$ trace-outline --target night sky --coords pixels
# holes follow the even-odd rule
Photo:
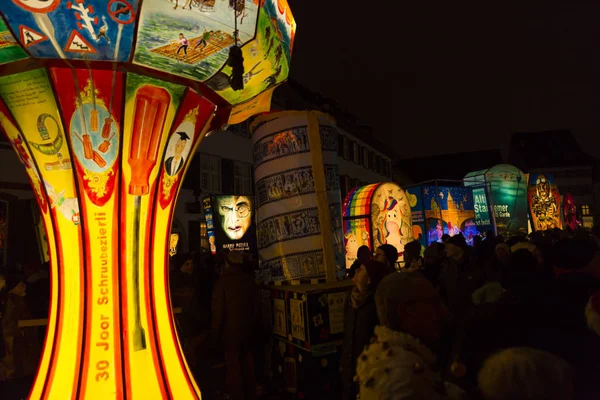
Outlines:
[[[442,153],[499,148],[507,150],[511,132],[570,129],[585,150],[600,159],[600,2],[573,0],[559,6],[556,1],[518,5],[485,3],[462,5],[457,2],[415,2],[378,2],[289,0],[298,25],[290,76],[312,90],[336,99],[340,105],[360,118],[363,124],[373,126],[377,139],[391,144],[399,156],[408,158]]]

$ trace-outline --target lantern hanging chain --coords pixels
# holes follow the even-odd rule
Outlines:
[[[234,2],[234,45],[237,46],[238,44],[238,32],[237,19],[238,15],[237,10],[238,0],[233,0]]]

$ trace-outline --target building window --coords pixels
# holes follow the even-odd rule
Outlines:
[[[345,181],[346,191],[349,192],[354,188],[352,185],[352,181],[350,177],[346,176],[344,177]]]
[[[344,199],[347,193],[347,188],[345,184],[345,177],[344,175],[340,175],[339,177],[340,185],[340,190],[342,198],[342,200]]]
[[[352,161],[356,164],[360,164],[360,155],[359,144],[356,142],[352,142]]]
[[[383,175],[387,176],[386,171],[386,161],[383,157],[381,158],[380,159],[380,173]]]
[[[582,205],[581,208],[581,212],[583,216],[587,216],[590,215],[590,206],[588,205]]]
[[[343,155],[344,159],[349,160],[350,160],[350,142],[347,137],[343,137]]]
[[[201,162],[201,187],[203,191],[208,192],[221,192],[221,162],[220,158],[213,156],[205,154],[201,154],[200,158]]]
[[[379,172],[379,157],[376,153],[372,153],[372,170],[377,173]]]
[[[339,157],[343,157],[344,155],[344,141],[345,137],[343,135],[339,134],[338,137],[338,155]]]
[[[363,147],[362,149],[363,155],[362,162],[363,160],[363,167],[367,168],[368,170],[370,167],[370,153],[368,149]]]
[[[207,225],[205,220],[201,220],[203,221],[200,221],[200,242],[201,248],[205,249],[210,250],[210,247],[207,232]]]
[[[234,164],[234,193],[241,195],[245,194],[250,196],[253,192],[251,165],[235,161]]]
[[[250,137],[251,139],[251,135],[248,122],[246,121],[241,123],[228,126],[230,127],[227,129],[236,135],[249,139]]]

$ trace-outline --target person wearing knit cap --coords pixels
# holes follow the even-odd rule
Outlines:
[[[533,244],[528,242],[521,242],[516,244],[511,247],[511,253],[515,253],[519,250],[526,250],[532,253],[536,259],[539,265],[543,265],[544,261],[543,256],[541,252],[536,245]]]
[[[568,400],[573,398],[573,376],[570,366],[562,359],[548,352],[525,347],[519,348],[510,348],[499,352],[489,357],[485,362],[478,376],[479,391],[485,400]]]
[[[344,339],[341,362],[342,381],[344,393],[344,398],[355,398],[358,392],[353,380],[356,369],[356,362],[358,357],[373,336],[374,330],[378,320],[374,297],[377,286],[388,273],[388,266],[373,259],[362,264],[357,270],[352,280],[355,285],[348,295],[345,307],[344,334]]]
[[[507,263],[511,252],[510,247],[506,244],[504,243],[500,243],[496,245],[495,250],[495,254],[499,261],[505,264]]]
[[[375,329],[375,335],[372,341],[358,358],[356,380],[360,386],[360,400],[399,399],[425,399],[432,400],[461,398],[464,393],[452,385],[443,382],[436,368],[436,356],[432,350],[440,339],[442,321],[449,315],[434,287],[417,271],[398,274],[390,274],[383,279],[376,292],[375,298],[380,324]]]

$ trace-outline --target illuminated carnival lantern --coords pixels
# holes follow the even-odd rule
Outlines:
[[[191,157],[207,132],[269,110],[272,90],[287,78],[296,25],[286,0],[239,0],[235,2],[177,0],[43,0],[3,0],[0,21],[0,125],[25,166],[33,188],[47,234],[51,265],[51,304],[45,345],[30,399],[200,399],[200,392],[186,363],[175,330],[168,291],[167,268],[171,221],[175,201]]]
[[[470,187],[473,191],[475,218],[476,225],[480,232],[486,232],[493,229],[498,235],[509,236],[528,233],[527,176],[515,166],[504,164],[500,164],[487,169],[468,173],[463,180],[465,187]]]
[[[399,252],[399,262],[403,261],[404,246],[414,240],[411,206],[411,201],[416,204],[416,198],[393,182],[373,184],[356,188],[350,191],[346,196],[342,205],[343,225],[346,260],[346,268],[350,268],[352,264],[356,259],[358,248],[366,244],[373,252],[383,244],[393,245]]]
[[[253,144],[254,176],[257,195],[256,200],[258,251],[261,262],[261,280],[265,282],[334,282],[345,273],[343,257],[343,245],[341,221],[341,200],[337,159],[338,139],[336,123],[331,116],[315,111],[286,111],[266,114],[255,119],[251,127]]]
[[[577,229],[580,223],[577,218],[577,209],[575,201],[573,197],[569,191],[562,197],[563,211],[563,223],[565,227],[569,227],[573,231]]]
[[[413,233],[416,240],[420,237],[421,244],[426,246],[434,242],[441,242],[444,234],[451,236],[462,234],[469,245],[473,245],[473,237],[479,234],[475,221],[474,201],[472,189],[458,186],[453,182],[435,181],[429,184],[420,185],[405,188],[409,195],[413,222]]]
[[[528,175],[528,194],[529,214],[531,221],[532,230],[537,231],[542,231],[557,228],[561,229],[563,225],[563,209],[561,206],[561,197],[553,175],[545,173],[532,173]]]

